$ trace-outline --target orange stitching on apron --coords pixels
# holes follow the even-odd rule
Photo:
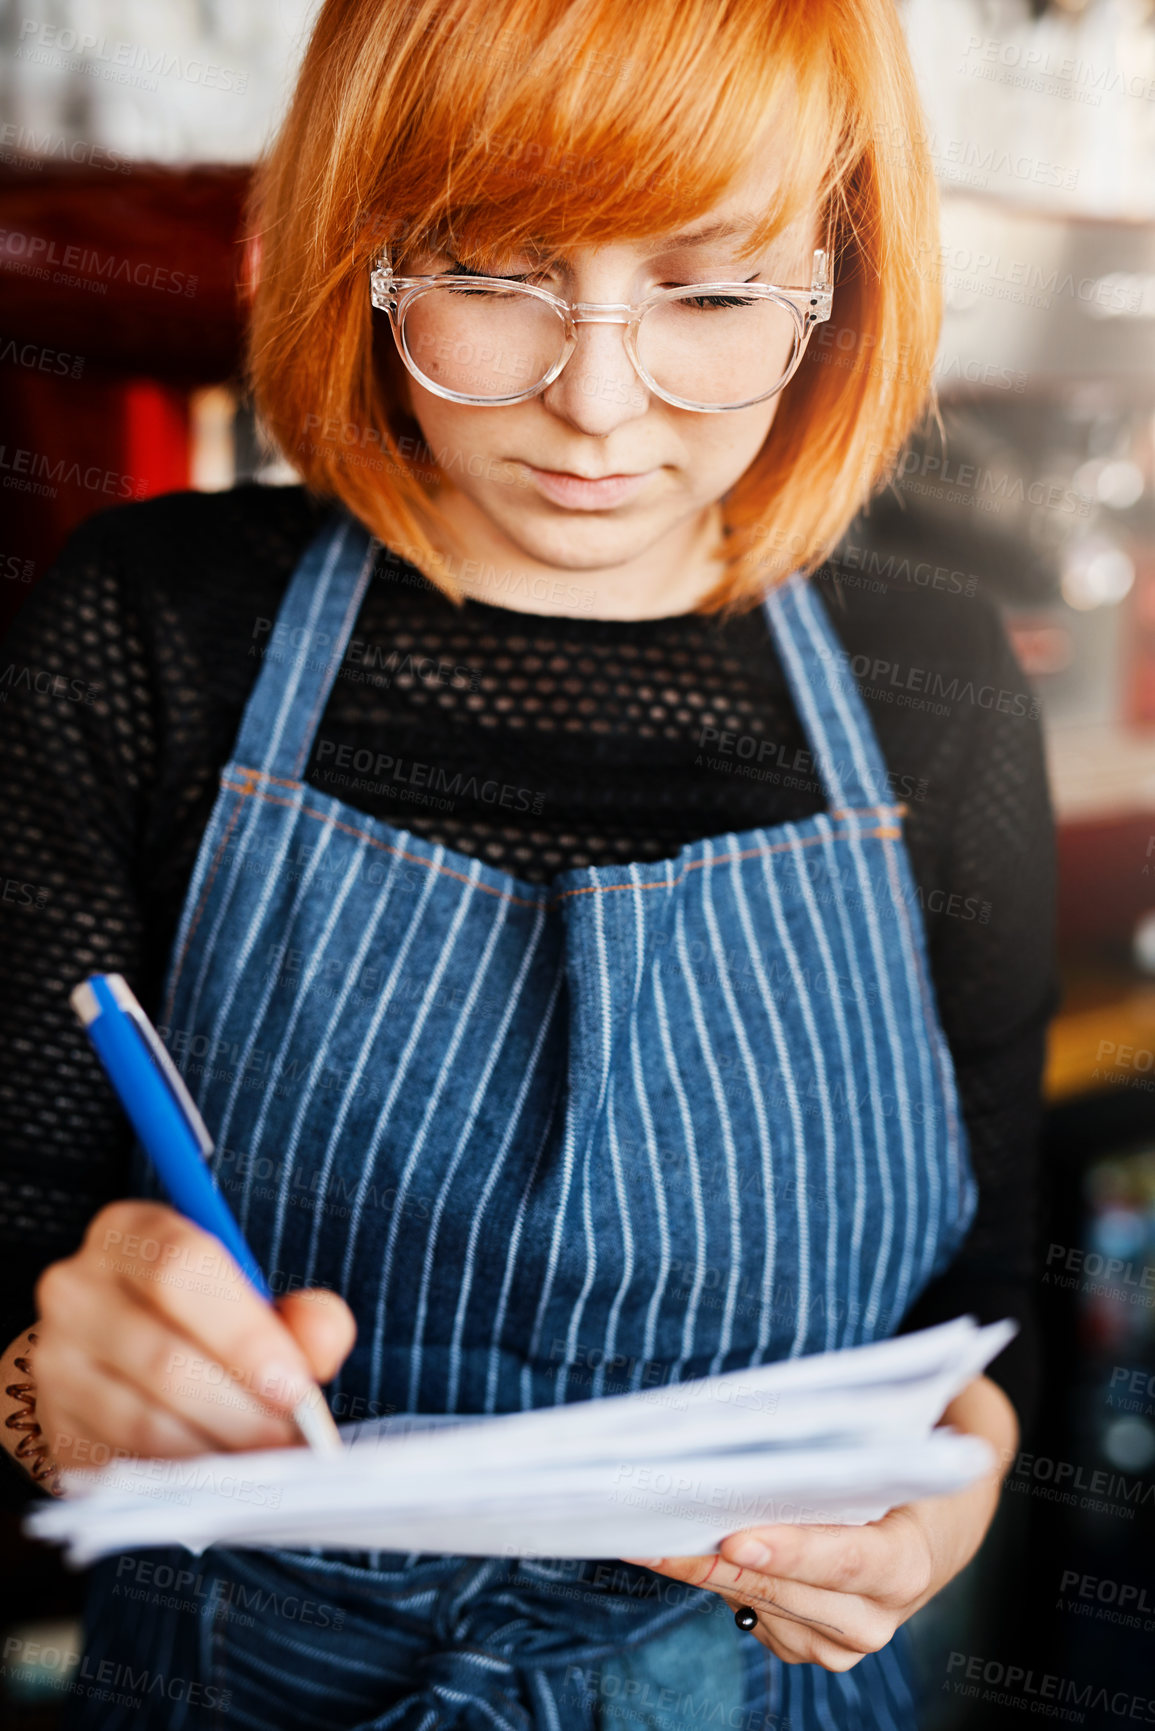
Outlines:
[[[169,1024],[176,988],[188,948],[205,907],[207,899],[225,852],[231,832],[243,808],[239,799],[230,816],[202,890],[198,905],[190,924],[173,972],[172,979],[164,1010],[164,1021]]]
[[[650,884],[636,885],[632,883],[586,887],[560,892],[555,901],[564,897],[621,890],[671,888],[676,887],[693,870],[781,851],[791,851],[830,840],[835,841],[846,840],[853,836],[899,837],[902,830],[894,828],[878,828],[870,830],[848,830],[844,835],[827,837],[822,835],[801,838],[796,841],[751,848],[734,853],[714,856],[709,859],[691,861],[678,877]]]
[[[368,842],[370,846],[455,879],[487,894],[525,907],[539,907],[539,901],[494,888],[448,866],[435,866],[431,861],[373,837],[370,833],[335,819],[318,810],[266,792],[256,785],[260,772],[241,770],[246,779],[241,784],[222,780],[221,786],[242,795],[298,811],[340,831]],[[546,899],[545,905],[551,906],[568,897],[622,890],[674,889],[692,870],[779,851],[788,851],[828,840],[840,841],[855,836],[901,838],[901,828],[882,827],[869,830],[853,829],[840,836],[817,836],[715,856],[708,860],[692,861],[678,877],[640,885],[632,883],[588,886],[564,891]],[[870,811],[894,810],[890,807],[873,807]],[[279,783],[300,788],[302,783]]]
[[[821,814],[833,819],[838,819],[881,812],[892,811],[898,816],[905,815],[909,812],[909,807],[904,801],[893,805],[881,805],[864,808],[837,808]],[[239,772],[247,781],[251,778],[262,780],[268,784],[298,790],[305,785],[300,779],[286,779],[241,767]]]

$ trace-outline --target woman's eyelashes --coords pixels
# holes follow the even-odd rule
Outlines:
[[[446,270],[438,274],[488,277],[511,282],[524,282],[536,275],[544,274],[542,270],[514,273],[494,268],[477,268],[471,267],[458,260],[451,259]]]
[[[447,268],[437,274],[483,277],[514,283],[524,283],[550,274],[550,267],[542,266],[535,269],[518,273],[491,268],[478,268],[469,266],[458,260],[450,259]],[[716,282],[749,284],[758,281],[762,273],[758,270],[751,276],[743,278],[735,271],[718,270],[698,275],[691,281],[667,281],[653,285],[655,289],[680,288],[690,287],[705,283]]]

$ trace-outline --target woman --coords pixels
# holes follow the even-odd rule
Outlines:
[[[7,1378],[40,1426],[25,1448],[43,1471],[125,1450],[172,1456],[285,1444],[301,1380],[320,1377],[337,1416],[509,1410],[603,1395],[868,1340],[964,1311],[1027,1320],[1030,1162],[1044,1025],[1052,1009],[1052,835],[1036,712],[993,606],[977,597],[842,578],[829,557],[925,408],[938,328],[934,185],[893,0],[591,4],[328,0],[315,28],[289,116],[256,181],[251,374],[258,405],[306,487],[179,495],[102,514],[79,531],[24,610],[10,645],[12,666],[67,670],[83,700],[61,701],[14,674],[7,714],[11,869],[47,893],[13,929],[11,1163],[25,1222],[11,1236]],[[775,1527],[731,1536],[719,1557],[540,1561],[368,1553],[129,1553],[95,1569],[67,1724],[442,1727],[674,1724],[906,1726],[914,1715],[902,1624],[975,1554],[997,1504],[997,1475],[956,1496],[911,1505],[864,1529]],[[267,1312],[205,1237],[162,1204],[66,1008],[68,989],[93,967],[123,970],[161,1026],[215,1137],[214,1165],[280,1301]],[[1021,1345],[966,1388],[944,1417],[1011,1458],[1030,1381]]]

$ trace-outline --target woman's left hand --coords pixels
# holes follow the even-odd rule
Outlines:
[[[759,1616],[752,1634],[787,1663],[815,1663],[830,1671],[846,1671],[887,1644],[897,1629],[968,1563],[980,1546],[996,1508],[1002,1476],[1018,1444],[1018,1427],[1012,1406],[997,1385],[982,1376],[968,1385],[944,1413],[943,1422],[989,1440],[999,1462],[989,1475],[955,1495],[918,1501],[890,1511],[882,1520],[859,1526],[777,1525],[745,1529],[724,1538],[719,1555],[654,1559],[627,1558],[673,1578],[717,1592],[735,1609],[748,1604]]]

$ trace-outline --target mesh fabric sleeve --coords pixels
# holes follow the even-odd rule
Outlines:
[[[89,1221],[105,1202],[125,1191],[131,1132],[67,999],[72,988],[91,971],[117,971],[137,989],[142,951],[138,847],[156,752],[142,634],[129,588],[115,573],[99,516],[78,530],[24,604],[0,651],[0,815],[4,883],[0,906],[0,1265],[0,1335],[5,1346],[35,1320],[34,1287],[40,1272],[78,1247]]]
[[[1034,1257],[1046,1026],[1061,999],[1055,956],[1056,848],[1039,710],[1018,663],[1000,615],[991,608],[980,648],[981,682],[975,679],[960,767],[950,780],[953,819],[944,829],[937,869],[922,874],[940,887],[939,897],[925,896],[928,942],[942,1025],[953,1057],[978,1194],[978,1212],[954,1262],[923,1294],[902,1324],[908,1330],[969,1312],[985,1322],[1011,1315],[1021,1332],[986,1372],[1007,1393],[1026,1429],[1037,1399],[1038,1357]]]

